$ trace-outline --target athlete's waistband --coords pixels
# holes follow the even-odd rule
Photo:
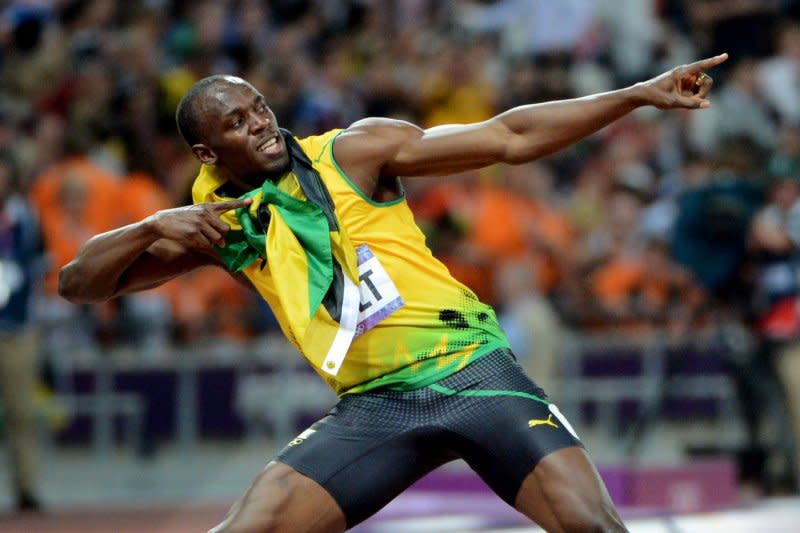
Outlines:
[[[436,382],[436,384],[449,389],[458,390],[469,387],[495,374],[500,370],[510,365],[516,365],[517,361],[515,356],[509,348],[502,347],[494,350],[483,355],[470,363],[462,369]]]

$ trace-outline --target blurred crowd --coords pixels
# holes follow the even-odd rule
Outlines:
[[[242,76],[264,93],[280,124],[300,137],[343,126],[370,114],[402,118],[424,126],[480,121],[512,106],[586,95],[635,83],[679,64],[727,51],[732,59],[711,73],[715,80],[711,109],[695,112],[638,111],[567,150],[532,164],[494,167],[453,178],[405,180],[407,198],[436,255],[483,299],[496,307],[518,355],[555,350],[564,329],[645,336],[658,329],[678,336],[734,319],[782,349],[800,337],[800,93],[800,2],[787,0],[301,0],[17,0],[0,10],[0,200],[3,204],[2,222],[20,212],[41,226],[42,243],[30,251],[44,282],[25,284],[35,320],[47,325],[45,339],[60,352],[92,345],[132,344],[156,359],[164,346],[218,338],[245,339],[277,327],[268,310],[221,271],[201,269],[152,291],[93,306],[72,306],[55,295],[57,272],[91,235],[143,218],[160,209],[188,203],[198,164],[176,133],[173,113],[182,94],[199,78],[220,72]],[[0,267],[0,303],[21,289],[19,272]],[[16,324],[31,319],[19,309]]]
[[[77,309],[54,296],[58,270],[90,235],[145,217],[159,209],[187,203],[197,163],[175,133],[174,110],[184,91],[200,77],[223,72],[244,76],[265,94],[281,125],[302,136],[344,126],[367,115],[397,116],[425,126],[479,121],[515,105],[579,96],[624,86],[696,58],[727,51],[733,59],[718,73],[712,109],[698,113],[638,112],[567,151],[535,164],[494,168],[453,179],[407,180],[408,198],[434,249],[455,275],[503,313],[510,335],[524,337],[541,324],[642,333],[655,326],[681,332],[708,322],[715,306],[747,303],[745,312],[764,313],[774,296],[754,268],[775,244],[766,219],[779,226],[796,199],[800,164],[800,25],[793,18],[800,10],[793,1],[683,1],[617,0],[613,2],[510,0],[487,1],[245,0],[186,2],[165,1],[33,0],[12,2],[0,17],[0,160],[16,195],[26,199],[39,218],[50,267],[38,316],[51,324],[67,324],[59,346],[83,342],[169,343],[220,335],[241,338],[275,326],[265,309],[218,271],[199,271],[156,290],[99,306]],[[745,238],[759,209],[771,210],[751,236]]]
[[[523,344],[533,330],[563,326],[644,334],[655,326],[681,332],[706,324],[718,306],[764,315],[779,296],[760,271],[766,256],[785,255],[795,245],[790,233],[775,241],[796,200],[800,166],[800,7],[789,0],[664,0],[566,1],[290,0],[167,1],[31,0],[12,2],[0,14],[0,161],[16,196],[25,199],[40,219],[49,271],[36,316],[52,325],[58,344],[134,342],[154,346],[220,336],[242,339],[275,325],[266,310],[219,271],[199,271],[153,291],[85,309],[69,305],[54,296],[58,271],[91,235],[145,217],[159,209],[187,203],[198,164],[176,134],[173,110],[191,83],[212,73],[232,73],[248,79],[265,94],[281,125],[302,136],[344,126],[367,115],[393,116],[427,126],[483,120],[509,107],[609,90],[639,81],[678,64],[727,50],[733,58],[717,73],[712,109],[693,114],[641,110],[571,149],[535,164],[493,168],[452,179],[407,180],[407,196],[435,251],[453,273],[504,314],[508,332]]]

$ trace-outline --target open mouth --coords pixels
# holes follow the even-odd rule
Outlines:
[[[261,153],[274,154],[280,153],[281,149],[278,134],[266,140],[257,146],[256,150]]]

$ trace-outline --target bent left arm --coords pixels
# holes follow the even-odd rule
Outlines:
[[[478,168],[500,162],[518,164],[531,161],[558,151],[595,132],[641,106],[652,105],[661,109],[693,109],[709,107],[706,97],[711,88],[713,80],[703,72],[727,60],[727,53],[718,56],[675,68],[659,76],[624,89],[574,99],[521,106],[509,110],[483,122],[471,124],[438,126],[425,130],[405,122],[386,119],[366,119],[355,123],[336,140],[336,156],[342,166],[359,176],[411,176],[442,175]]]

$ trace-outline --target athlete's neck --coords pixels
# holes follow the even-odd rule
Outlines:
[[[249,174],[237,176],[230,173],[224,173],[223,175],[226,179],[226,183],[224,187],[227,196],[237,197],[254,189],[261,187],[265,180],[269,180],[276,184],[289,170],[288,168],[278,172],[266,172]]]

